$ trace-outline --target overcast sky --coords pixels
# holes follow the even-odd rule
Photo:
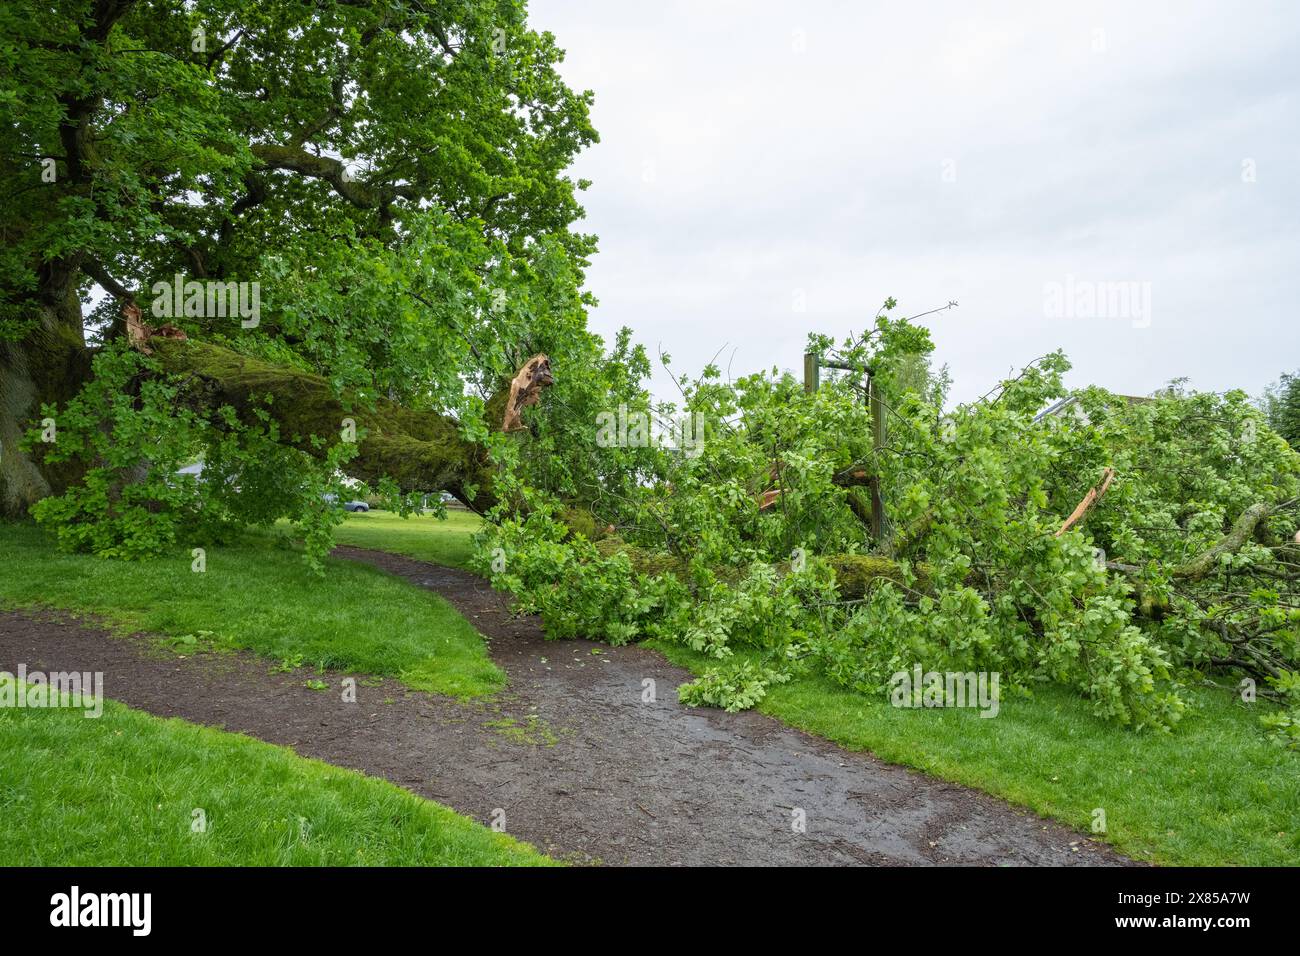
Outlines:
[[[568,56],[561,69],[571,86],[595,90],[594,122],[603,140],[580,157],[573,174],[591,179],[585,228],[601,237],[588,285],[600,301],[591,325],[606,337],[625,324],[653,351],[662,346],[678,370],[695,372],[725,346],[720,363],[736,376],[768,365],[798,371],[808,330],[844,335],[868,322],[887,295],[909,316],[957,300],[958,308],[930,317],[939,361],[951,365],[954,400],[976,398],[1010,370],[1060,346],[1075,364],[1069,383],[1143,395],[1178,375],[1209,391],[1241,386],[1254,394],[1284,371],[1300,368],[1300,228],[1300,3],[914,3],[530,0],[531,25],[553,32]],[[654,390],[668,398],[672,388],[660,374]]]

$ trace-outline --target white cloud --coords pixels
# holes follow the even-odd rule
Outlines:
[[[874,4],[815,2],[634,4],[533,0],[532,25],[554,32],[568,56],[561,69],[572,85],[596,91],[594,120],[603,140],[580,158],[575,173],[592,179],[584,228],[602,237],[588,283],[601,302],[591,321],[604,334],[628,324],[651,349],[661,344],[682,371],[696,371],[726,343],[735,375],[773,365],[797,370],[808,330],[841,335],[868,322],[880,301],[893,294],[907,315],[958,300],[961,308],[932,318],[940,359],[953,367],[955,399],[974,398],[1010,369],[1061,346],[1076,364],[1073,380],[1141,394],[1184,374],[1202,389],[1259,388],[1300,363],[1300,325],[1290,314],[1297,291],[1300,70],[1295,67],[1300,8],[1285,4],[1097,4],[1067,9],[1045,4]],[[1044,315],[1044,284],[1067,278],[1151,283],[1151,326],[1113,319],[1059,320]],[[1241,181],[1246,160],[1255,164],[1256,182]],[[791,310],[797,289],[806,297],[806,312]]]

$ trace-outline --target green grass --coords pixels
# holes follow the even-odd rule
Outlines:
[[[1193,690],[1194,710],[1173,735],[1138,734],[1093,718],[1088,702],[1058,687],[1044,687],[1032,699],[1006,698],[996,719],[983,719],[970,709],[900,710],[810,676],[773,688],[759,710],[842,745],[992,793],[1089,832],[1097,808],[1106,811],[1106,840],[1133,857],[1169,864],[1295,865],[1300,862],[1300,756],[1267,742],[1256,721],[1258,711],[1225,691]],[[324,581],[308,574],[297,554],[263,542],[209,551],[207,575],[190,573],[188,555],[137,564],[59,556],[33,527],[0,526],[0,602],[49,604],[99,612],[131,627],[174,634],[213,629],[229,646],[245,646],[274,658],[304,647],[323,662],[381,673],[424,674],[441,688],[474,685],[479,692],[499,685],[499,675],[487,660],[479,636],[444,603],[368,568],[332,561]],[[339,532],[339,541],[464,567],[478,519],[461,511],[447,522],[377,513],[350,516]],[[462,657],[441,649],[430,656],[427,638],[413,639],[406,628],[435,621],[440,625],[420,633],[454,635]],[[652,643],[672,661],[699,673],[710,661],[681,646]],[[0,789],[0,813],[11,820],[13,794]],[[85,826],[113,826],[91,811]],[[0,746],[16,746],[7,735],[0,719]],[[34,774],[41,761],[14,761]],[[289,836],[283,827],[275,831],[286,847]],[[457,678],[468,667],[477,679]],[[92,760],[94,753],[68,758]]]
[[[1134,857],[1171,865],[1300,865],[1300,756],[1268,742],[1257,723],[1258,709],[1227,692],[1192,690],[1195,708],[1173,735],[1137,734],[1093,717],[1089,702],[1059,687],[1045,686],[1032,698],[1007,698],[996,718],[980,718],[975,710],[899,710],[812,676],[774,688],[759,709],[773,717],[854,750],[870,750],[882,758],[989,792],[1091,833],[1095,809],[1106,811],[1106,840]],[[365,534],[365,546],[463,566],[477,519],[454,525],[404,524],[394,516],[353,516],[344,527],[347,535]],[[712,662],[679,645],[651,644],[676,663],[698,673]]]
[[[1137,734],[1093,717],[1088,702],[1062,688],[1046,685],[1030,699],[1004,696],[997,717],[984,719],[971,709],[899,709],[836,686],[821,677],[803,677],[773,688],[757,709],[784,722],[836,742],[850,750],[869,750],[883,759],[989,792],[1090,833],[1095,809],[1105,811],[1106,832],[1097,836],[1136,858],[1175,865],[1300,865],[1300,756],[1268,742],[1257,723],[1258,710],[1225,691],[1191,690],[1195,711],[1170,735]],[[682,646],[656,641],[648,643],[674,662],[698,674],[713,661]]]
[[[11,865],[269,865],[330,865],[510,866],[554,864],[530,847],[387,782],[297,756],[292,751],[239,735],[154,717],[107,700],[102,718],[88,719],[71,709],[24,710],[0,709],[0,822],[0,859]],[[195,810],[203,811],[207,832],[194,832]]]
[[[449,510],[446,521],[427,516],[403,518],[392,512],[376,511],[350,514],[335,535],[337,543],[388,551],[447,566],[465,568],[473,551],[471,537],[482,525],[482,520],[473,512]]]
[[[33,525],[0,523],[0,606],[44,606],[91,613],[125,629],[146,631],[174,638],[194,635],[223,649],[247,649],[272,660],[396,677],[412,688],[458,696],[486,695],[504,686],[504,674],[490,661],[481,635],[444,600],[375,569],[352,562],[329,559],[325,576],[313,576],[296,550],[270,536],[254,537],[238,545],[207,548],[205,572],[194,573],[189,550],[143,561],[118,561],[56,552],[51,539]]]

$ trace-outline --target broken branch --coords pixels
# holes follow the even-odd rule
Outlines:
[[[1106,467],[1103,471],[1101,481],[1088,492],[1055,534],[1058,539],[1076,525],[1084,520],[1102,498],[1108,489],[1115,475],[1114,468]]]

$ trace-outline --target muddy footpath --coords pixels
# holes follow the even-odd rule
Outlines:
[[[248,654],[178,656],[159,652],[155,638],[122,638],[53,612],[0,611],[0,669],[103,671],[106,696],[160,716],[178,717],[290,747],[305,756],[382,777],[486,824],[504,818],[505,830],[563,861],[612,865],[1132,865],[1104,844],[979,792],[848,751],[755,712],[734,714],[679,706],[675,688],[692,676],[649,649],[572,641],[546,641],[537,620],[510,614],[507,599],[473,574],[384,553],[340,546],[334,556],[370,564],[444,597],[488,639],[491,656],[509,676],[509,687],[494,697],[465,702],[412,691],[395,681],[358,677],[356,703],[302,686],[307,673],[272,673],[267,661]]]

